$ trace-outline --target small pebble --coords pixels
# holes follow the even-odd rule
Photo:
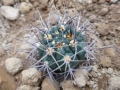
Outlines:
[[[104,4],[105,2],[105,0],[99,0],[99,4]]]
[[[34,2],[33,6],[34,4],[34,7],[38,7],[39,6],[39,2]]]
[[[109,8],[102,8],[99,13],[99,14],[103,16],[107,14],[109,10],[107,9]]]
[[[107,75],[105,76],[109,78],[111,76],[109,74],[105,74]]]
[[[112,74],[113,72],[113,68],[108,68],[107,72],[108,74]]]
[[[98,72],[97,67],[98,66],[91,66],[92,71],[97,72]]]
[[[28,13],[31,9],[31,5],[29,3],[23,2],[22,2],[20,6],[20,9],[21,13]]]
[[[95,3],[99,0],[92,0],[93,3]]]
[[[98,82],[98,80],[96,77],[94,81],[96,82],[94,83]]]
[[[111,58],[107,56],[101,56],[100,59],[100,63],[101,63],[103,67],[110,67],[111,65]]]
[[[101,76],[101,73],[98,73],[98,76]]]
[[[14,4],[14,0],[2,0],[2,1],[5,6],[9,6]]]
[[[88,5],[86,8],[87,11],[93,11],[93,5],[91,4],[92,5]]]
[[[93,15],[89,17],[91,18],[90,22],[93,23],[96,19],[97,18],[96,15]]]
[[[118,2],[118,0],[109,0],[111,1],[109,2],[114,4]]]
[[[98,87],[98,85],[96,84],[94,84],[93,87],[94,88]]]
[[[103,74],[107,72],[105,71],[107,71],[104,67],[101,72]]]
[[[89,85],[94,85],[94,81],[89,81]]]
[[[93,77],[97,77],[97,73],[92,71],[91,73]]]

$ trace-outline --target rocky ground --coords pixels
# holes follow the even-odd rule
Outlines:
[[[0,35],[0,90],[55,90],[120,90],[120,57],[119,53],[120,45],[120,1],[118,0],[3,0],[1,1],[0,2]],[[84,69],[79,71],[80,72],[75,72],[75,75],[78,79],[79,87],[78,87],[70,80],[66,80],[64,84],[59,88],[59,86],[56,81],[53,85],[49,77],[46,77],[40,84],[42,76],[41,72],[38,72],[35,68],[29,69],[27,68],[27,64],[24,65],[27,54],[26,48],[30,47],[30,45],[26,43],[22,42],[16,39],[24,39],[29,41],[32,42],[28,34],[27,28],[39,23],[37,19],[38,15],[37,11],[35,10],[37,9],[39,10],[44,19],[46,19],[53,6],[56,7],[57,11],[62,14],[64,13],[64,5],[66,5],[68,15],[72,16],[81,12],[81,14],[85,19],[90,18],[91,18],[91,24],[94,26],[90,29],[97,31],[100,37],[98,39],[99,45],[113,45],[118,48],[107,48],[101,51],[99,61],[102,67],[95,63],[91,66],[91,69],[88,73],[88,71]],[[55,22],[55,18],[51,15],[50,20],[52,25],[53,23],[54,25],[53,19]]]

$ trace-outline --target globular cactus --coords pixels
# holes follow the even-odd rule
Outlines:
[[[34,67],[43,72],[43,76],[49,75],[52,80],[55,80],[60,78],[64,78],[65,81],[70,75],[71,79],[75,79],[73,71],[77,70],[79,69],[77,67],[82,64],[83,65],[84,63],[84,69],[85,68],[89,68],[91,61],[95,60],[96,58],[94,55],[94,49],[96,49],[95,44],[93,44],[97,41],[91,37],[95,32],[88,29],[87,26],[88,28],[87,24],[88,24],[90,20],[85,20],[87,21],[83,22],[82,18],[79,14],[72,17],[67,17],[66,12],[63,16],[55,14],[55,18],[56,17],[58,21],[57,22],[54,26],[50,26],[49,20],[50,14],[47,22],[43,20],[41,16],[38,17],[40,17],[40,21],[42,28],[33,27],[32,30],[33,30],[35,35],[38,39],[38,40],[34,46],[33,50],[30,53],[28,57],[28,59],[34,61],[34,62],[31,67]],[[39,55],[39,59],[37,58]],[[79,68],[83,68],[83,67],[79,67]]]
[[[44,45],[41,43],[38,49],[39,55],[42,59],[41,61],[44,62],[48,63],[48,65],[52,70],[59,72],[64,72],[68,70],[69,69],[68,65],[69,63],[70,68],[74,69],[79,65],[80,61],[84,59],[85,57],[85,53],[84,49],[85,45],[85,41],[84,37],[81,33],[80,31],[74,30],[77,28],[69,24],[59,24],[61,25],[57,25],[53,27],[48,31],[40,37],[42,42],[44,43]],[[45,56],[47,57],[44,57]]]

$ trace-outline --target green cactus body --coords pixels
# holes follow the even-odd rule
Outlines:
[[[43,62],[47,61],[49,66],[52,70],[54,70],[60,66],[61,66],[60,68],[55,71],[59,71],[58,72],[61,70],[62,72],[67,71],[68,69],[68,65],[67,68],[65,64],[62,67],[62,65],[65,61],[65,56],[69,56],[71,61],[71,62],[69,62],[70,67],[74,69],[75,68],[81,63],[79,62],[72,62],[73,59],[74,60],[83,60],[85,56],[85,51],[82,49],[84,48],[86,44],[84,43],[85,41],[84,37],[81,33],[80,31],[76,31],[75,33],[75,28],[68,24],[64,25],[58,25],[52,28],[48,32],[41,36],[41,38],[42,42],[47,46],[45,47],[51,48],[55,51],[52,52],[52,55],[48,54],[45,58],[42,59],[42,63]],[[43,57],[49,52],[45,51],[44,51],[40,49],[38,49],[39,56],[42,58]],[[41,48],[45,50],[46,50],[44,46],[43,47],[41,43],[40,48]],[[55,62],[55,61],[58,63],[57,65]],[[79,52],[80,51],[82,52]],[[59,53],[56,53],[57,52]],[[78,52],[80,53],[77,53]],[[78,54],[75,54],[76,53]],[[65,69],[66,67],[66,70]]]

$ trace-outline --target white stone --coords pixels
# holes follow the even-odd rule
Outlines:
[[[117,3],[118,0],[110,0],[111,3]]]
[[[93,81],[88,81],[87,84],[90,88],[91,87],[96,83]]]
[[[99,86],[96,84],[95,84],[91,87],[93,88],[97,88]],[[95,89],[97,90],[99,89]]]
[[[74,82],[77,82],[75,84],[80,87],[84,87],[86,84],[88,79],[89,79],[88,75],[88,71],[86,69],[82,69],[80,70],[75,72],[74,74],[76,78],[75,78]]]
[[[91,74],[93,77],[97,77],[98,76],[97,73],[92,71]]]
[[[97,72],[98,72],[97,67],[98,66],[91,66],[92,70],[92,71]]]
[[[13,57],[11,58],[7,58],[9,59],[5,60],[5,66],[7,71],[12,75],[14,75],[23,69],[23,65],[22,60],[21,60],[18,58]]]
[[[105,74],[107,71],[104,67],[101,72],[103,74]]]
[[[85,0],[86,3],[91,4],[92,2],[92,0]]]
[[[85,2],[89,4],[93,3],[92,2],[92,0],[79,0],[77,1],[81,3]]]
[[[108,86],[107,90],[120,90],[120,77],[117,76],[109,78],[108,82],[109,88]]]
[[[21,74],[23,74],[21,76],[22,82],[23,84],[30,85],[38,85],[39,84],[42,77],[42,73],[40,72],[35,68],[30,68],[26,70],[23,70]]]
[[[98,76],[101,76],[101,73],[97,73]]]
[[[4,5],[8,5],[6,6],[13,5],[14,4],[14,0],[2,0]]]
[[[118,76],[119,75],[117,70],[114,70],[114,75]]]
[[[94,85],[94,81],[89,81],[89,85]]]
[[[78,0],[78,2],[82,3],[83,0]]]
[[[113,68],[108,68],[107,72],[108,74],[112,74],[113,72]]]
[[[84,87],[86,85],[86,81],[87,81],[85,77],[84,79],[84,75],[83,77],[76,78],[75,83],[76,81],[76,85],[78,85],[80,87]]]
[[[32,86],[26,85],[22,85],[20,86],[15,90],[39,90],[41,88]]]
[[[10,6],[1,6],[1,14],[6,18],[10,20],[16,20],[19,16],[20,12],[19,14],[19,9],[14,8]]]
[[[23,2],[22,2],[20,6],[20,9],[21,13],[28,13],[31,9],[31,5],[29,3]]]

